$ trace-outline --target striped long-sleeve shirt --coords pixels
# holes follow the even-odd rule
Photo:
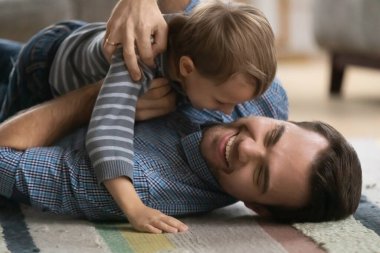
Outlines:
[[[103,40],[106,27],[104,23],[91,23],[77,30],[64,40],[60,46],[54,59],[50,73],[49,81],[54,95],[60,95],[90,83],[93,83],[105,78],[94,108],[87,133],[86,146],[92,164],[99,183],[105,180],[123,176],[132,178],[133,166],[133,143],[135,112],[135,108],[138,96],[147,90],[152,79],[156,76],[163,76],[163,63],[164,55],[160,55],[156,61],[157,69],[153,70],[140,63],[144,75],[139,82],[133,82],[125,66],[121,48],[117,49],[109,64],[105,58],[102,51]]]

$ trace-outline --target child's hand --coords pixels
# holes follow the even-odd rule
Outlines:
[[[147,207],[140,199],[134,188],[130,179],[126,177],[117,177],[117,178],[106,180],[103,183],[116,202],[123,211],[126,216],[133,227],[138,231],[156,233],[168,232],[173,233],[186,231],[188,228],[184,223],[172,217],[166,215],[155,209]]]
[[[167,114],[175,110],[176,104],[176,93],[174,92],[169,84],[167,79],[161,78],[156,79],[152,80],[151,86],[148,91],[139,98],[137,102],[136,109],[136,113],[135,117],[137,121],[145,120],[161,116]]]
[[[166,215],[156,209],[150,208],[142,204],[140,207],[134,209],[134,211],[128,215],[128,219],[132,226],[137,230],[142,232],[159,233],[165,232],[172,233],[182,232],[187,231],[188,227],[183,223],[177,219]]]

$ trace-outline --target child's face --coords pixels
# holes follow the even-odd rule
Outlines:
[[[190,101],[195,108],[204,109],[217,110],[227,114],[231,114],[235,106],[236,105],[251,100],[254,96],[257,86],[256,81],[248,78],[241,74],[234,74],[229,79],[222,83],[214,83],[216,82],[203,77],[196,71],[194,71],[186,77],[183,84],[183,87]]]

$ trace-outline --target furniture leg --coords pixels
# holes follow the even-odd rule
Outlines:
[[[338,58],[340,58],[339,54],[335,53],[332,53],[331,60],[332,69],[331,70],[331,76],[330,91],[330,95],[335,96],[339,96],[341,95],[341,91],[346,64],[342,61]]]

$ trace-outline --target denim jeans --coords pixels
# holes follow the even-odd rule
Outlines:
[[[32,37],[22,48],[20,44],[16,42],[4,40],[0,40],[0,67],[4,66],[0,73],[1,90],[0,91],[1,106],[0,111],[0,123],[19,111],[45,101],[51,99],[52,95],[49,83],[49,77],[50,67],[61,42],[74,31],[86,23],[79,21],[64,21],[45,28]]]
[[[22,45],[21,43],[4,39],[0,39],[0,87],[4,87],[6,88],[9,82],[9,76],[11,72],[13,67],[13,63],[14,63],[21,49]]]

